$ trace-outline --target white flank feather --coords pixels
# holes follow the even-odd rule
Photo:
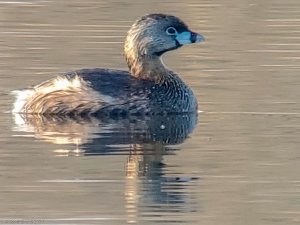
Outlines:
[[[15,113],[21,112],[23,107],[26,102],[28,98],[30,98],[34,95],[35,91],[32,89],[26,89],[22,90],[16,90],[11,93],[16,96],[16,99],[14,103],[12,112]]]
[[[21,113],[23,108],[23,107],[27,101],[35,95],[42,94],[40,93],[45,94],[61,90],[79,89],[88,87],[85,81],[83,81],[80,77],[76,76],[72,79],[69,79],[65,77],[58,77],[52,80],[52,82],[47,81],[30,89],[18,90],[13,91],[12,94],[16,96],[16,100],[14,104],[12,112],[15,113]]]

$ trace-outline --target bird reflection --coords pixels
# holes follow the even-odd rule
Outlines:
[[[15,114],[15,121],[16,124],[15,129],[17,131],[29,133],[36,138],[55,144],[60,147],[54,151],[56,155],[77,156],[102,155],[127,155],[127,160],[125,164],[125,179],[126,183],[124,192],[128,222],[135,222],[140,208],[154,207],[164,205],[163,212],[175,212],[178,204],[178,211],[183,209],[179,206],[185,203],[187,194],[185,193],[186,183],[195,178],[179,177],[170,177],[165,172],[167,167],[163,159],[165,155],[171,154],[175,154],[176,145],[182,143],[192,132],[197,122],[197,114],[191,114],[143,117],[123,117],[119,118],[103,117],[101,118],[89,117],[51,116]]]

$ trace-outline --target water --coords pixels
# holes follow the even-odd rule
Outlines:
[[[294,224],[300,223],[300,155],[299,151],[300,117],[300,36],[300,2],[296,0],[250,1],[246,0],[210,1],[129,1],[55,1],[34,0],[28,1],[0,1],[0,170],[0,224],[125,224],[129,223],[144,224]],[[200,45],[188,46],[164,56],[165,64],[179,73],[196,93],[202,112],[197,116],[178,118],[151,118],[124,120],[93,119],[71,120],[61,120],[57,118],[32,118],[25,121],[20,118],[14,118],[10,112],[13,99],[9,92],[49,79],[58,73],[81,68],[105,67],[127,69],[122,52],[123,40],[127,30],[135,19],[146,13],[159,11],[174,14],[187,22],[192,29],[204,35],[208,41]]]

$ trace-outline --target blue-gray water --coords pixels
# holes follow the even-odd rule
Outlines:
[[[291,225],[300,223],[300,76],[300,0],[235,0],[219,1],[215,0],[161,1],[97,1],[37,0],[11,1],[0,1],[0,224],[128,224],[229,224],[280,224]],[[49,79],[58,73],[81,68],[104,67],[127,69],[122,53],[124,36],[133,21],[142,15],[151,12],[164,12],[179,16],[194,30],[204,35],[207,41],[199,45],[187,46],[164,56],[165,63],[179,74],[192,87],[198,98],[201,111],[197,118],[155,118],[124,120],[61,120],[54,118],[33,118],[25,121],[10,114],[13,99],[9,92]]]

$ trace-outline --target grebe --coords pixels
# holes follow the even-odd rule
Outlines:
[[[197,112],[197,101],[191,89],[184,83],[180,77],[168,68],[164,66],[161,57],[165,52],[176,49],[184,45],[203,41],[204,37],[202,35],[192,32],[184,22],[175,16],[162,14],[150,14],[144,16],[136,21],[129,30],[126,38],[124,47],[125,57],[130,71],[95,68],[97,69],[84,69],[66,73],[57,77],[44,82],[33,87],[13,92],[17,95],[14,107],[13,112],[17,113],[34,114],[78,115],[109,114],[143,114],[147,115],[164,114],[171,114]]]

